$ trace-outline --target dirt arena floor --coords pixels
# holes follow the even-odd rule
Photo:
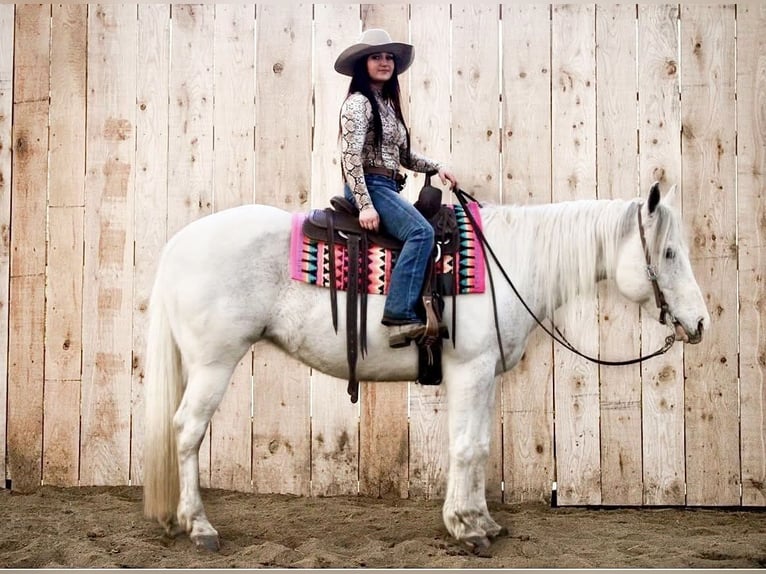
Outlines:
[[[358,497],[316,498],[247,494],[216,490],[202,492],[209,517],[220,533],[223,547],[218,555],[196,550],[187,537],[165,538],[159,526],[142,517],[140,487],[44,488],[28,496],[0,489],[0,567],[64,567],[227,568],[232,567],[367,568],[547,568],[637,567],[758,568],[766,566],[766,513],[756,511],[722,510],[551,508],[542,504],[490,506],[496,520],[510,529],[510,534],[495,541],[488,557],[476,556],[450,539],[442,522],[439,501],[381,500]]]

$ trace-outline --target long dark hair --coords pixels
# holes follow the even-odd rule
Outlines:
[[[375,146],[380,147],[382,143],[382,120],[377,100],[373,92],[367,67],[368,56],[358,58],[354,66],[354,72],[348,88],[347,97],[352,94],[358,92],[365,96],[370,101],[373,115],[373,131],[375,135]],[[395,60],[393,74],[389,80],[384,83],[382,90],[382,97],[391,101],[397,118],[401,121],[405,128],[406,138],[407,156],[409,156],[410,148],[410,133],[402,112],[400,86],[398,78],[397,64]]]

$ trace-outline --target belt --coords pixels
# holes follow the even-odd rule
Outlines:
[[[396,170],[381,167],[369,166],[365,166],[364,169],[365,174],[376,175],[380,175],[388,178],[398,182],[402,180],[404,176]]]

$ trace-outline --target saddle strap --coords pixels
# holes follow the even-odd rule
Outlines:
[[[367,298],[369,283],[368,256],[369,250],[368,237],[365,232],[361,237],[360,246],[360,268],[362,275],[360,289],[360,303],[359,340],[360,349],[362,357],[365,357],[367,353],[367,339],[366,335],[367,315]]]
[[[329,260],[330,291],[331,309],[332,321],[334,330],[337,334],[338,324],[337,299],[336,271],[335,262],[335,239],[334,219],[332,214],[328,214],[327,223],[327,240]]]
[[[359,259],[360,237],[356,235],[349,235],[347,242],[348,254],[348,281],[346,313],[347,349],[347,358],[349,370],[349,374],[347,391],[353,404],[358,402],[359,382],[356,376],[356,366],[358,355],[357,316],[357,298],[359,286]]]
[[[459,288],[458,284],[454,286],[454,291],[452,295],[452,315],[451,319],[452,327],[451,335],[453,346],[453,348],[456,348],[456,309],[457,297]],[[455,276],[455,283],[459,282],[458,281],[457,274]]]
[[[363,358],[367,352],[366,324],[367,320],[367,295],[369,278],[366,268],[368,245],[368,238],[366,233],[361,234],[349,233],[346,242],[348,262],[348,277],[346,315],[346,335],[347,359],[349,370],[349,374],[347,390],[353,404],[358,401],[359,383],[356,374],[356,367],[360,348]],[[331,311],[333,327],[336,333],[338,328],[337,278],[335,250],[335,213],[328,207],[326,223],[329,269]],[[359,298],[361,298],[361,317],[358,317],[357,308]],[[365,265],[360,279],[360,264]]]

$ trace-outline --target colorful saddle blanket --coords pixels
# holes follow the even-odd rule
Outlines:
[[[485,289],[485,263],[479,241],[464,210],[461,205],[453,205],[458,225],[459,245],[454,254],[443,255],[436,263],[436,273],[454,277],[454,292],[460,294],[483,293]],[[312,239],[305,236],[302,231],[303,222],[306,217],[306,213],[294,213],[292,221],[291,248],[290,253],[290,272],[293,279],[306,283],[324,287],[330,287],[329,250],[326,242]],[[367,260],[368,294],[388,294],[391,273],[396,264],[397,252],[373,244],[368,247]],[[346,291],[348,286],[348,256],[346,246],[335,244],[336,289]],[[481,217],[478,204],[471,202],[468,206],[476,222],[481,226]]]

